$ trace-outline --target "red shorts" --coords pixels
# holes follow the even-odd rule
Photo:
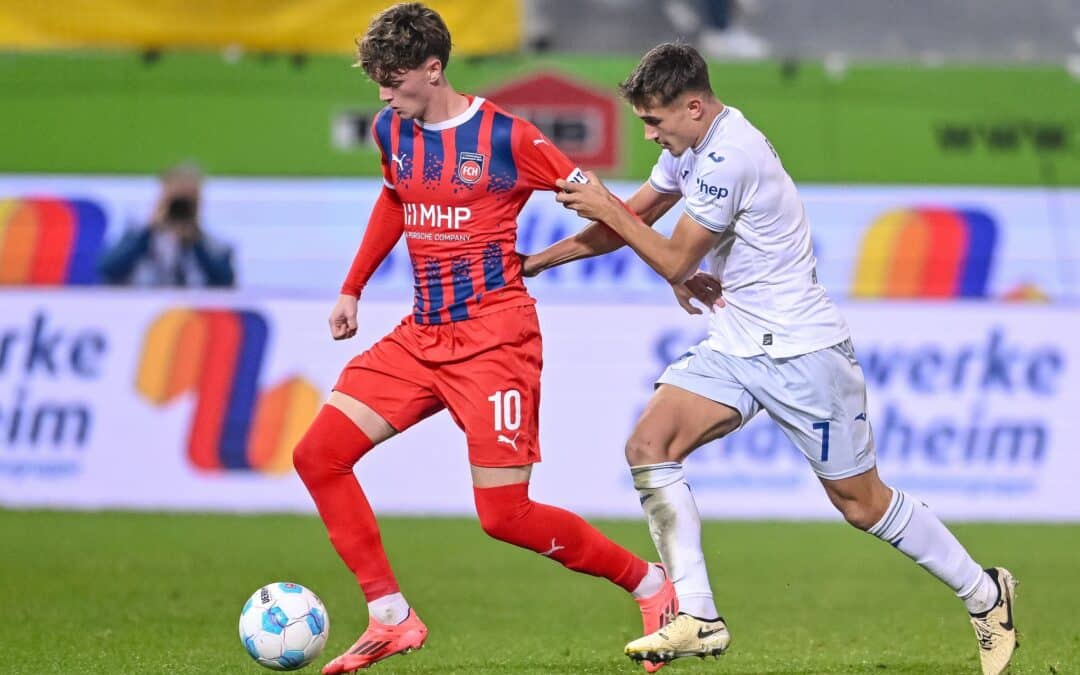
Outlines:
[[[445,408],[467,437],[470,464],[485,467],[502,467],[526,465],[541,461],[538,439],[542,342],[535,308],[531,305],[511,308],[467,320],[436,325],[417,325],[410,316],[364,353],[349,361],[333,388],[366,404],[399,432]]]

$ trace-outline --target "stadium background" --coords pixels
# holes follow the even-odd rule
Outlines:
[[[403,245],[382,265],[360,306],[361,333],[346,345],[329,341],[324,322],[378,189],[377,157],[367,133],[378,104],[375,87],[350,65],[352,40],[384,2],[65,2],[66,11],[26,0],[5,0],[0,7],[0,541],[0,585],[15,595],[22,640],[7,641],[14,670],[82,672],[236,672],[249,665],[231,637],[199,625],[226,625],[251,587],[287,575],[320,591],[340,621],[331,650],[364,624],[346,610],[355,595],[314,519],[251,514],[313,511],[288,455],[346,359],[382,335],[408,310],[412,277]],[[1016,672],[1080,672],[1080,632],[1052,607],[1080,602],[1076,581],[1080,410],[1080,9],[1070,2],[886,2],[759,0],[742,6],[739,22],[770,45],[767,57],[744,60],[718,52],[710,64],[715,89],[767,134],[800,187],[812,223],[821,279],[848,316],[867,376],[882,473],[952,521],[983,521],[959,530],[980,561],[1010,564],[1029,587],[1035,650],[1023,649]],[[686,465],[704,514],[712,574],[741,589],[720,592],[750,624],[737,672],[965,672],[975,654],[960,617],[944,628],[937,616],[954,609],[936,586],[842,527],[805,464],[771,422],[759,418],[748,429],[696,452]],[[543,448],[533,495],[598,518],[626,544],[650,551],[622,458],[622,443],[662,367],[704,333],[704,323],[679,311],[666,286],[629,252],[623,251],[531,279],[545,334]],[[439,2],[456,40],[448,75],[459,90],[481,94],[534,121],[586,168],[595,168],[624,196],[646,176],[657,154],[613,89],[643,51],[661,39],[702,37],[679,29],[659,1]],[[573,588],[601,609],[576,608],[583,620],[610,621],[596,587],[489,544],[465,517],[473,513],[462,436],[444,414],[389,442],[360,465],[359,475],[378,513],[392,515],[386,534],[393,557],[450,559],[455,596],[427,581],[435,607],[527,573],[554,598]],[[237,288],[226,291],[121,289],[101,284],[96,259],[124,230],[150,217],[161,168],[192,159],[208,172],[202,220],[209,231],[236,247]],[[612,619],[616,636],[597,649],[587,631],[554,657],[526,639],[503,661],[451,643],[440,661],[417,655],[413,672],[630,672],[614,655],[634,626]],[[868,591],[915,613],[923,596],[942,612],[920,615],[935,630],[910,636],[920,653],[873,642],[873,631],[845,643],[846,627],[780,638],[778,621],[797,600],[809,624]],[[533,252],[581,226],[543,193],[533,198],[520,219],[520,249]],[[117,644],[79,627],[102,622],[116,587],[91,581],[116,569],[130,572]],[[221,602],[193,601],[180,618],[156,610],[162,584],[189,598],[169,577],[187,573]],[[827,602],[800,585],[800,559],[828,543]],[[881,565],[898,579],[892,588],[843,585],[862,565]],[[535,612],[560,614],[556,604],[522,609],[493,598],[509,632]],[[42,634],[59,631],[84,635],[65,649],[49,650]],[[161,637],[173,631],[210,648],[188,655]],[[495,568],[469,566],[478,549]],[[439,579],[414,560],[414,575]],[[784,600],[768,596],[782,578]],[[92,600],[72,608],[72,591]]]

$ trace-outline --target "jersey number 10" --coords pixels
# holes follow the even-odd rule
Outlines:
[[[519,428],[521,420],[521,396],[519,391],[515,389],[504,391],[498,391],[486,399],[494,405],[494,430],[498,432],[504,430],[513,431]]]

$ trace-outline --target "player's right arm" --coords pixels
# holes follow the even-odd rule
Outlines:
[[[591,221],[585,228],[573,235],[562,240],[535,254],[523,256],[523,274],[528,277],[534,276],[545,270],[576,260],[602,255],[617,250],[626,244],[622,237],[609,227],[598,221]],[[681,199],[681,195],[658,191],[649,183],[644,183],[626,202],[627,207],[639,216],[642,221],[651,226]]]
[[[383,187],[370,216],[364,236],[328,320],[331,334],[336,341],[353,337],[357,331],[357,306],[359,298],[365,285],[402,236],[404,228],[404,212],[402,204],[395,190],[386,150],[382,145],[373,125],[373,139],[381,151],[381,166],[383,178]],[[384,109],[382,115],[391,115],[390,109]]]
[[[402,236],[404,227],[404,218],[402,204],[392,189],[384,187],[374,207],[361,244],[356,254],[329,319],[331,335],[335,341],[354,337],[357,331],[357,308],[358,300],[365,285]]]

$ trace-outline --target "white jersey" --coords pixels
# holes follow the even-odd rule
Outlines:
[[[773,358],[784,358],[805,354],[838,344],[849,338],[849,330],[841,314],[818,282],[808,221],[796,188],[768,140],[736,108],[726,107],[715,118],[701,143],[677,157],[664,149],[651,173],[650,184],[659,192],[683,195],[686,214],[705,228],[721,234],[718,245],[709,253],[709,271],[721,280],[726,307],[713,310],[710,321],[709,344],[716,351],[744,358],[764,353]]]

